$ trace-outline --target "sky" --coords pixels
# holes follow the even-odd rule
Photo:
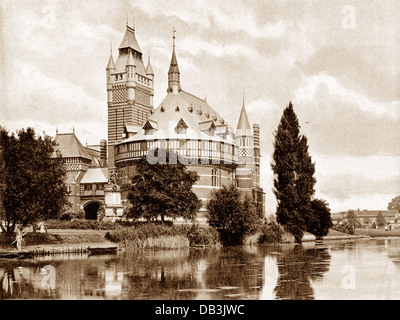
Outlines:
[[[182,89],[203,98],[233,127],[237,125],[244,92],[249,121],[260,125],[262,150],[261,183],[266,195],[267,214],[275,213],[276,203],[272,190],[273,173],[271,169],[274,135],[285,107],[292,101],[303,133],[308,138],[309,150],[316,167],[316,197],[327,201],[333,212],[355,209],[385,210],[391,199],[400,194],[400,2],[396,0],[377,1],[279,0],[266,1],[126,0],[38,0],[0,0],[0,69],[1,75],[0,124],[12,131],[29,126],[54,137],[57,129],[61,133],[74,131],[82,143],[95,144],[107,137],[106,68],[112,45],[114,61],[127,24],[135,26],[136,36],[143,53],[145,64],[150,54],[155,77],[154,106],[158,106],[166,95],[168,70],[172,51],[172,30],[176,28],[176,50],[181,76]]]

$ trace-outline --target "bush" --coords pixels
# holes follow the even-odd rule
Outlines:
[[[209,210],[209,218],[208,222],[210,226],[215,228],[218,232],[223,245],[227,246],[234,245],[238,245],[242,244],[245,236],[254,232],[255,227],[259,222],[259,218],[255,209],[251,201],[248,197],[242,198],[238,188],[234,186],[227,187],[223,186],[220,190],[212,192],[211,197],[207,205],[207,209]]]
[[[207,228],[191,227],[187,232],[187,236],[189,240],[190,246],[215,246],[220,244],[219,235],[217,231],[213,228]]]
[[[355,229],[355,227],[351,224],[347,222],[344,222],[344,223],[336,225],[333,226],[333,229],[339,232],[345,233],[347,234],[354,235]]]
[[[258,244],[275,243],[280,243],[282,240],[282,236],[284,232],[284,231],[283,227],[278,224],[277,222],[273,221],[269,222],[265,222],[260,228],[259,232],[261,233],[258,239]]]
[[[120,226],[117,230],[106,233],[105,238],[112,242],[124,244],[127,248],[132,247],[141,249],[150,248],[156,249],[161,248],[180,248],[192,246],[214,246],[219,245],[219,236],[217,231],[212,228],[207,228],[175,226],[170,224],[150,223],[135,223],[130,226]]]
[[[74,219],[70,221],[66,220],[50,220],[46,221],[46,225],[47,229],[65,229],[86,230],[115,230],[117,227],[115,223],[111,222],[100,221],[92,220]]]

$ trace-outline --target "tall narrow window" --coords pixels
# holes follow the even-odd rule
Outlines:
[[[212,185],[213,187],[218,186],[218,170],[216,169],[212,169]]]

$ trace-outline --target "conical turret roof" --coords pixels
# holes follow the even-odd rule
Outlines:
[[[114,69],[115,71],[115,65],[112,55],[110,55],[110,58],[106,69],[108,70],[110,69]]]
[[[146,74],[149,75],[154,75],[153,69],[150,61],[150,57],[149,55],[148,62],[146,69]]]
[[[245,106],[245,101],[243,97],[243,102],[240,117],[238,123],[237,129],[246,130],[250,129],[251,130],[250,124],[248,118]]]

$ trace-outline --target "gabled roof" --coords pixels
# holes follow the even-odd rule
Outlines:
[[[86,183],[107,183],[108,181],[108,169],[106,168],[89,168],[85,174],[80,182],[81,184]]]
[[[142,53],[142,52],[136,38],[134,29],[128,26],[126,26],[126,32],[122,41],[119,47],[119,49],[131,48],[140,53]]]
[[[92,161],[92,157],[87,149],[83,146],[74,133],[60,134],[57,133],[55,139],[55,140],[58,145],[55,149],[60,152],[63,158],[84,158]]]

